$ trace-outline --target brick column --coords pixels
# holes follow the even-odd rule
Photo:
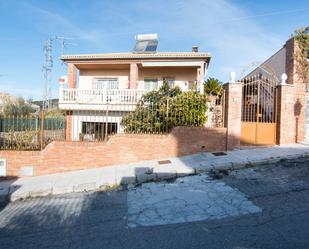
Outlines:
[[[135,89],[137,88],[138,74],[138,67],[136,63],[131,63],[130,66],[130,89]]]
[[[226,146],[227,150],[235,149],[240,147],[241,124],[241,108],[242,90],[242,86],[240,82],[234,82],[235,75],[231,73],[231,78],[230,82],[224,85],[226,99],[225,97],[225,126],[227,130]]]
[[[65,140],[68,141],[72,141],[73,139],[72,132],[73,118],[72,111],[66,111],[66,118],[65,122],[66,120],[65,129]]]
[[[277,87],[277,94],[278,98],[277,103],[277,123],[276,136],[277,144],[281,145],[284,144],[288,144],[295,143],[297,139],[297,135],[299,127],[304,124],[299,124],[299,120],[298,115],[299,107],[296,99],[295,103],[295,86],[291,84],[282,84]]]
[[[77,70],[76,66],[72,63],[68,63],[68,88],[76,88],[77,76]]]

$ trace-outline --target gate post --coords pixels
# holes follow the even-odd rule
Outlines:
[[[277,87],[277,128],[276,141],[278,145],[295,143],[297,134],[296,135],[297,122],[298,120],[295,114],[295,85],[286,83],[287,75],[282,73],[281,79],[281,83]]]
[[[72,111],[66,111],[65,122],[65,140],[68,141],[73,141],[73,131],[72,133],[73,125],[73,116]]]
[[[224,126],[227,130],[226,137],[226,149],[228,150],[235,149],[240,147],[241,124],[241,112],[242,90],[242,86],[240,82],[235,82],[235,75],[234,71],[230,75],[230,82],[224,85],[225,93],[225,113]]]

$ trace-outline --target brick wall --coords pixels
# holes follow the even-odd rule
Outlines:
[[[278,86],[278,107],[277,130],[277,143],[282,144],[295,143],[303,141],[305,136],[304,132],[305,118],[305,97],[309,95],[309,94],[306,90],[306,85],[298,74],[297,66],[297,62],[295,59],[295,53],[299,48],[294,38],[290,38],[286,43],[286,63],[287,85]]]
[[[135,134],[129,135],[126,134],[113,136],[107,143],[66,142],[54,142],[50,144],[42,151],[0,151],[0,158],[7,158],[8,175],[20,176],[21,167],[34,166],[34,175],[40,175],[70,171],[111,165],[131,163],[143,160],[147,160],[158,159],[166,157],[180,156],[205,151],[222,151],[226,149],[226,128],[177,127],[168,135],[151,135],[143,134],[139,135]]]
[[[241,83],[229,83],[224,85],[225,93],[226,91],[225,108],[225,119],[224,117],[225,122],[224,126],[227,127],[227,134],[228,132],[227,141],[227,149],[229,150],[240,147],[241,125],[241,105],[242,91],[242,87]]]

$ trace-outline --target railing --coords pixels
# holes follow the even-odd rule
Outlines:
[[[47,114],[42,112],[37,114],[21,115],[10,115],[0,114],[0,150],[39,150],[43,149],[46,145],[53,141],[61,141],[65,139],[65,116],[55,116],[45,115]]]
[[[138,102],[142,96],[146,91],[142,90],[130,89],[119,90],[119,89],[115,90],[97,89],[60,89],[59,103],[64,104],[68,103],[69,104],[75,103],[82,104],[105,104],[109,103],[122,104],[134,104]]]
[[[212,97],[200,95],[192,95],[192,93],[187,93],[178,97],[168,98],[164,98],[159,101],[153,102],[145,102],[138,104],[135,108],[130,111],[120,112],[113,112],[112,106],[108,105],[107,110],[76,110],[72,118],[72,135],[71,139],[74,141],[86,141],[91,142],[106,141],[111,136],[115,134],[165,134],[170,133],[172,129],[178,126],[187,127],[197,127],[220,128],[224,126],[224,94],[220,97]],[[120,109],[124,110],[125,104],[121,104]]]

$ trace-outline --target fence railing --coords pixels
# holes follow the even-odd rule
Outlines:
[[[46,116],[44,112],[39,113],[41,114],[21,115],[0,115],[0,150],[40,150],[52,141],[65,139],[65,116],[55,117]]]
[[[165,98],[161,101],[149,102],[140,102],[131,109],[126,104],[121,108],[113,109],[113,105],[107,105],[105,110],[89,110],[73,111],[72,116],[72,141],[105,141],[110,135],[119,134],[158,134],[169,133],[174,127],[181,126],[196,126],[214,128],[223,127],[224,123],[224,95],[221,97],[209,97],[201,95],[196,96],[188,94],[187,96],[183,95],[181,97]]]
[[[17,115],[0,115],[0,150],[41,150],[48,144],[53,141],[60,141],[64,140],[97,142],[95,141],[105,141],[111,136],[115,134],[165,134],[170,132],[175,127],[179,126],[212,127],[223,127],[224,107],[224,95],[221,97],[210,97],[192,92],[190,93],[184,93],[175,97],[164,97],[158,100],[156,95],[152,96],[156,99],[141,100],[136,104],[124,104],[115,106],[111,104],[107,104],[103,110],[79,110],[67,112],[66,116],[51,116],[44,112],[25,116]],[[70,124],[66,123],[69,119]]]
[[[146,91],[133,89],[122,89],[124,90],[117,89],[113,90],[101,89],[60,89],[60,95],[59,104],[70,104],[74,103],[85,104],[98,104],[115,103],[119,103],[121,104],[126,103],[128,104],[133,103],[137,103]]]

